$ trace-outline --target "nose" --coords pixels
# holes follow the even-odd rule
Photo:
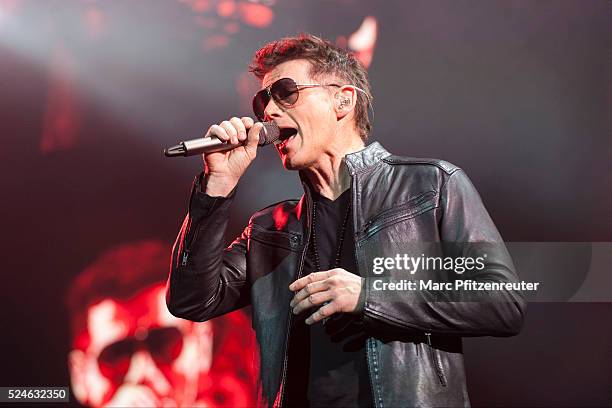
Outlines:
[[[129,368],[124,380],[125,383],[140,384],[147,384],[159,395],[167,395],[171,390],[171,386],[165,376],[159,369],[148,351],[144,350],[140,350],[133,354],[131,359]]]
[[[280,106],[278,106],[274,99],[275,98],[270,98],[270,100],[266,106],[264,110],[264,117],[266,121],[280,117],[283,111]]]

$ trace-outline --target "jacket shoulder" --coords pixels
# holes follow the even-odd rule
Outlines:
[[[385,162],[392,165],[417,166],[422,166],[427,167],[432,166],[437,168],[441,170],[448,175],[450,175],[459,170],[461,170],[461,168],[449,162],[440,159],[428,158],[418,158],[403,156],[394,155],[390,155],[382,159]]]
[[[283,200],[269,205],[257,211],[251,216],[250,223],[258,225],[267,229],[274,226],[277,230],[279,221],[284,220],[284,224],[292,216],[296,217],[296,214],[299,210],[300,204],[300,200],[296,199],[289,199],[287,200]]]

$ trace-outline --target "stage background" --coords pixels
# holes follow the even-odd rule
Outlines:
[[[66,357],[69,347],[68,320],[63,298],[70,281],[102,252],[119,244],[152,238],[172,244],[185,213],[192,178],[201,170],[201,159],[164,159],[162,149],[181,140],[197,137],[210,125],[235,115],[248,115],[253,84],[245,70],[254,49],[269,41],[304,31],[342,42],[358,29],[367,16],[375,18],[377,35],[369,70],[374,96],[374,129],[371,138],[398,155],[442,158],[462,167],[473,180],[505,241],[612,241],[612,141],[612,2],[606,0],[494,1],[390,1],[330,0],[247,2],[187,1],[14,1],[0,1],[0,177],[2,189],[2,321],[0,385],[69,385]],[[515,337],[465,339],[465,356],[470,394],[474,406],[612,406],[611,303],[530,303],[522,333]],[[301,195],[297,174],[285,172],[273,148],[264,148],[240,184],[227,237],[238,235],[252,213],[270,203]]]

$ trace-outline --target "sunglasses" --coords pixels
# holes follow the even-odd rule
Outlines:
[[[293,79],[287,78],[282,78],[256,93],[253,99],[253,110],[256,117],[261,121],[265,121],[265,110],[271,98],[273,98],[275,102],[283,107],[290,107],[296,103],[298,99],[300,90],[307,88],[315,87],[332,86],[339,87],[342,85],[334,84],[298,84]],[[361,89],[354,87],[359,90]]]
[[[169,365],[177,359],[181,352],[183,347],[183,334],[176,327],[168,327],[149,330],[146,338],[141,340],[134,337],[130,337],[111,344],[104,348],[98,357],[98,364],[101,372],[105,377],[118,383],[122,381],[129,369],[131,362],[132,355],[138,351],[143,350],[147,350],[155,362],[160,366]]]

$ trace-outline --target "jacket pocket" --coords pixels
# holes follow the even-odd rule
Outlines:
[[[261,243],[290,250],[296,250],[301,246],[302,240],[300,235],[281,231],[273,231],[267,230],[255,224],[251,226],[250,238]]]
[[[428,349],[429,353],[427,353],[429,356],[431,364],[439,381],[442,386],[446,386],[447,384],[443,366],[441,360],[438,350],[432,346],[431,339],[431,333],[425,333],[427,340]]]
[[[384,211],[378,214],[365,223],[362,229],[360,240],[364,240],[375,234],[380,230],[405,220],[413,218],[436,207],[437,206],[435,198],[437,192],[433,191],[428,191],[417,196],[404,203]]]

